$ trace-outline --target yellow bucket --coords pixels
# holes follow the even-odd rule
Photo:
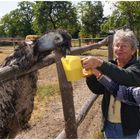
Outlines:
[[[66,76],[68,81],[73,81],[78,80],[83,77],[82,69],[83,69],[82,67],[81,60],[79,56],[75,56],[67,55],[69,56],[64,57],[66,58],[62,57],[61,60]]]
[[[93,74],[92,70],[88,70],[88,71],[84,69],[83,69],[81,61],[81,58],[78,56],[67,55],[66,57],[62,57],[61,60],[66,76],[68,81],[75,81],[81,79],[83,77],[87,77]]]

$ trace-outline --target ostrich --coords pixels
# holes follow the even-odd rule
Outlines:
[[[17,134],[20,130],[28,125],[28,122],[31,116],[34,106],[33,101],[34,103],[34,97],[36,93],[38,76],[36,71],[35,71],[21,77],[16,78],[6,82],[1,82],[0,87],[0,138],[15,138]],[[45,56],[50,54],[52,50],[57,49],[58,49],[63,53],[61,54],[65,55],[68,49],[68,51],[70,50],[71,42],[71,38],[69,34],[64,30],[54,30],[56,31],[51,31],[47,33],[41,37],[34,40],[34,36],[32,41],[31,36],[28,36],[26,41],[22,43],[14,50],[13,54],[12,54],[5,59],[1,65],[1,68],[8,66],[12,67],[17,65],[20,69],[24,71],[28,70],[34,65],[38,62],[42,60]]]

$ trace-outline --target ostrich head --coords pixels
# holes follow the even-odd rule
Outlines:
[[[71,41],[71,37],[70,36],[66,31],[62,30],[58,30],[54,31],[51,31],[47,33],[41,37],[40,37],[36,43],[36,45],[39,47],[37,48],[39,52],[43,52],[56,49],[60,50],[60,51],[65,57],[66,53],[70,52]]]
[[[25,42],[21,43],[10,56],[6,58],[2,65],[3,67],[9,65],[9,66],[16,65],[20,68],[24,70],[30,69],[33,65],[39,61],[41,61],[45,56],[49,55],[52,51],[52,50],[57,49],[61,52],[64,57],[68,51],[69,52],[70,52],[71,42],[71,37],[65,30],[57,29],[59,30],[50,31],[43,35],[44,36],[39,37],[35,35],[28,35],[25,40]]]

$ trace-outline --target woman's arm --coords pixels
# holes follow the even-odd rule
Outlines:
[[[106,75],[112,79],[113,81],[117,81],[120,84],[128,86],[140,86],[140,63],[136,61],[136,59],[134,58],[130,61],[129,62],[124,68],[120,68],[117,66],[109,62],[106,62],[101,59],[97,57],[91,56],[87,57],[86,57],[82,63],[83,64],[83,68],[85,68],[85,70],[91,69],[92,70],[96,69],[100,71],[102,74]]]
[[[103,85],[104,85],[107,90],[116,98],[121,101],[130,105],[135,105],[139,106],[140,104],[140,87],[129,87],[121,85],[120,85],[116,82],[113,81],[108,77],[104,75],[102,75],[98,81]]]
[[[105,75],[106,75],[112,79],[113,81],[117,81],[119,84],[129,86],[140,86],[140,63],[137,63],[132,65],[125,69],[123,68],[119,68],[115,65],[109,62],[103,62],[103,64],[99,67],[98,68],[99,71]]]

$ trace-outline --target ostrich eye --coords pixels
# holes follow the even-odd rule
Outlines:
[[[57,41],[60,40],[60,37],[56,36],[58,37],[55,37],[56,42]]]
[[[56,35],[54,39],[54,41],[57,45],[58,44],[63,42],[63,39],[61,35]]]

